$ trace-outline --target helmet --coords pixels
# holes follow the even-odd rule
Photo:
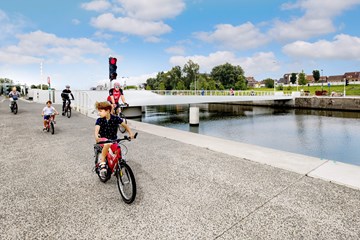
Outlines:
[[[119,87],[120,89],[120,83],[116,82],[114,83],[114,87]]]
[[[65,86],[66,88],[70,88],[70,86],[68,85]]]

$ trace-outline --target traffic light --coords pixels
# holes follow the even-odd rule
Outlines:
[[[349,81],[350,80],[346,79],[346,84],[344,85],[348,86],[349,85]]]
[[[117,63],[117,59],[112,57],[109,57],[109,77],[110,81],[111,81],[117,78],[117,74],[116,72],[117,68],[116,63]]]

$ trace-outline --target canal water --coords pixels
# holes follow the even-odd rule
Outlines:
[[[262,146],[275,149],[317,157],[321,159],[328,159],[360,166],[360,112],[323,111],[315,110],[283,109],[277,109],[266,107],[258,107],[237,105],[219,104],[199,104],[200,114],[200,123],[198,127],[189,126],[189,105],[151,106],[147,106],[140,121],[144,122],[196,133]]]

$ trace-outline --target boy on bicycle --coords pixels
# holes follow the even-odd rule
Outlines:
[[[117,132],[120,125],[125,128],[128,133],[130,138],[133,140],[134,136],[129,126],[118,116],[111,114],[112,109],[112,105],[108,102],[96,102],[95,107],[98,111],[100,117],[96,120],[95,127],[95,138],[96,142],[108,140],[117,140]],[[114,143],[108,143],[103,146],[102,150],[100,166],[100,173],[103,177],[106,173],[107,172],[105,159],[110,147]]]
[[[12,89],[12,91],[10,91],[9,96],[10,103],[9,107],[12,108],[14,102],[20,97],[20,93],[18,92],[16,87],[14,86]]]
[[[44,119],[44,123],[43,121],[44,126],[43,131],[46,130],[47,122],[50,118],[52,116],[55,124],[55,115],[57,115],[59,114],[56,109],[52,106],[52,103],[49,99],[46,103],[47,106],[44,107],[42,111],[42,115]]]

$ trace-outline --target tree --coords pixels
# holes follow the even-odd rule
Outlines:
[[[293,84],[295,84],[297,79],[297,73],[291,73],[290,82]]]
[[[320,74],[319,70],[313,70],[312,74],[313,72],[313,77],[315,82],[318,82],[320,78]]]
[[[243,69],[239,66],[234,66],[228,63],[225,63],[225,64],[214,67],[211,72],[211,78],[213,78],[216,82],[220,82],[223,86],[226,89],[235,88],[235,84],[242,89],[246,89],[246,84]],[[240,83],[236,83],[239,82],[240,80]]]
[[[274,82],[276,81],[270,78],[268,78],[264,80],[265,86],[267,88],[274,88]]]
[[[298,84],[301,85],[306,85],[307,83],[306,77],[304,72],[301,72],[299,75]]]
[[[0,78],[0,83],[4,83],[13,84],[13,80],[6,78]]]
[[[183,70],[183,71],[186,75],[184,83],[186,87],[186,89],[190,89],[191,84],[195,82],[196,80],[196,75],[198,74],[199,68],[200,68],[198,64],[195,63],[191,60],[190,60],[184,65]],[[195,86],[194,83],[193,86]]]

